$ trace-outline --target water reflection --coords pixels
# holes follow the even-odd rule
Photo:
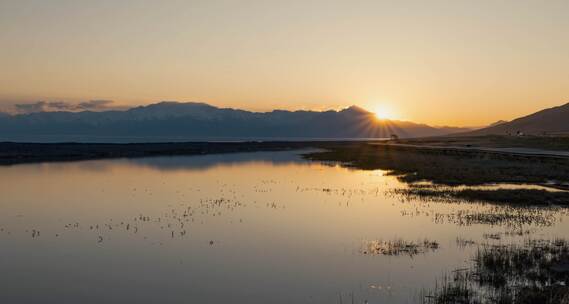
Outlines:
[[[364,171],[303,161],[296,152],[274,152],[186,157],[167,157],[21,165],[0,168],[0,240],[1,302],[82,303],[187,303],[352,303],[410,303],[424,300],[421,291],[434,288],[439,274],[466,266],[480,243],[489,246],[500,243],[522,244],[527,236],[549,238],[568,236],[567,213],[558,209],[517,208],[476,203],[468,204],[411,198],[403,200],[391,190],[408,186],[382,171]],[[378,254],[395,250],[412,254]],[[365,247],[371,254],[362,254],[362,243]]]
[[[179,156],[165,157],[143,158],[125,159],[129,162],[139,166],[146,166],[161,170],[184,170],[191,169],[195,170],[200,169],[207,169],[218,166],[230,166],[243,165],[253,163],[265,163],[273,165],[283,165],[306,162],[298,154],[314,152],[319,150],[309,149],[292,152],[260,152],[223,154],[216,154],[191,157]]]

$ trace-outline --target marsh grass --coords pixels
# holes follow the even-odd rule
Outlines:
[[[455,241],[457,247],[461,249],[468,248],[466,247],[474,246],[477,244],[476,241],[472,240],[473,239],[468,239],[461,237],[457,237]]]
[[[453,209],[437,211],[429,209],[430,205],[425,204],[426,210],[421,209],[420,206],[410,211],[401,212],[402,216],[423,216],[430,217],[435,224],[445,224],[449,223],[459,226],[486,225],[494,227],[503,227],[507,229],[505,233],[511,236],[515,235],[520,236],[533,232],[535,228],[545,227],[549,227],[553,225],[559,220],[559,216],[569,214],[567,208],[546,206],[519,206],[472,203],[464,208]]]
[[[445,200],[453,202],[468,201],[475,201],[499,204],[526,205],[569,205],[569,192],[563,191],[554,192],[541,189],[494,189],[490,190],[484,189],[456,189],[452,187],[438,187],[434,186],[430,187],[414,187],[392,190],[393,194],[418,199],[427,200],[431,198],[435,200]]]
[[[541,303],[547,304],[560,303],[568,303],[569,297],[569,248],[567,241],[560,239],[553,240],[526,240],[523,245],[481,245],[476,252],[469,268],[455,271],[450,275],[444,276],[438,285],[425,296],[423,302],[436,304],[447,303],[511,303],[518,304]]]
[[[447,150],[443,149],[432,150],[409,147],[384,145],[360,144],[347,145],[329,146],[326,151],[311,153],[304,155],[306,159],[329,162],[335,161],[349,167],[372,170],[379,169],[389,171],[390,175],[397,176],[400,181],[411,183],[426,181],[439,185],[455,186],[460,185],[483,185],[491,183],[532,184],[550,184],[553,180],[557,186],[569,182],[569,159],[563,158],[531,156],[489,153],[478,151]],[[478,198],[496,201],[526,202],[541,203],[553,200],[568,204],[568,193],[549,196],[544,200],[539,197],[550,194],[539,191],[525,191],[520,192],[516,191],[491,192],[481,191],[467,191],[448,194],[461,195],[465,198]]]
[[[521,137],[501,135],[486,135],[484,136],[469,136],[449,137],[451,136],[412,139],[399,139],[400,143],[419,145],[442,146],[457,146],[501,148],[511,148],[515,147],[522,148],[543,149],[550,150],[569,151],[569,136],[525,136]]]
[[[419,241],[407,241],[400,239],[386,241],[380,240],[364,241],[361,251],[362,254],[367,255],[383,255],[392,256],[407,255],[411,257],[420,254],[424,254],[428,252],[433,252],[439,249],[440,245],[437,241],[426,239]]]

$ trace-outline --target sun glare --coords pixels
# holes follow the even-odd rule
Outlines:
[[[377,105],[373,111],[377,119],[394,119],[396,115],[395,114],[393,110],[393,109],[386,105]]]

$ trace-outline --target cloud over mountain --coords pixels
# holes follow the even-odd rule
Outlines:
[[[81,111],[102,111],[116,109],[123,109],[123,107],[116,106],[112,100],[91,100],[83,102],[75,103],[60,101],[38,101],[31,103],[19,103],[14,105],[17,114],[25,114],[43,112],[66,111],[72,112]]]

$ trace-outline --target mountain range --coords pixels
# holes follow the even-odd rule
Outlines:
[[[10,115],[0,115],[0,141],[118,141],[122,142],[153,141],[257,139],[302,139],[383,138],[396,135],[402,138],[409,137],[435,136],[466,131],[464,128],[436,127],[404,121],[377,119],[374,114],[362,108],[354,106],[338,111],[294,111],[276,110],[269,112],[256,112],[227,108],[219,108],[204,103],[188,102],[160,102],[124,110],[114,110],[98,112],[89,111],[73,112],[66,111],[44,112]]]
[[[493,124],[488,127],[473,131],[464,133],[463,135],[514,135],[518,134],[535,135],[560,135],[569,133],[569,103],[563,105],[542,110],[532,114],[507,122],[503,121]]]

